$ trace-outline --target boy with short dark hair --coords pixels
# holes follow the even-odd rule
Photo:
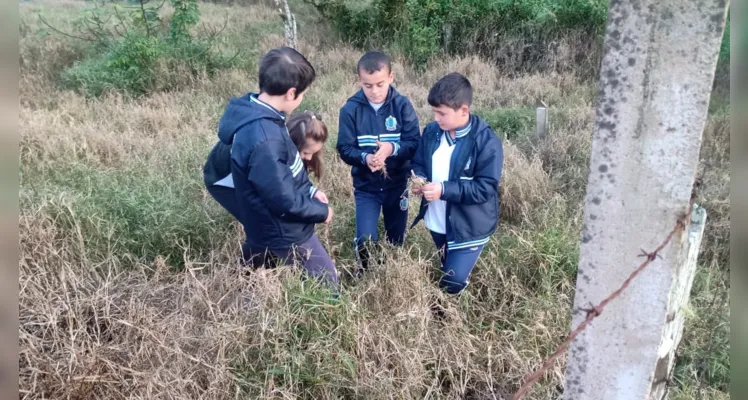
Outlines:
[[[357,65],[357,75],[361,88],[340,110],[338,141],[336,147],[343,161],[351,166],[356,210],[356,253],[359,260],[359,273],[369,267],[369,257],[365,245],[366,240],[377,241],[379,237],[377,227],[381,209],[387,240],[399,246],[404,242],[408,213],[408,201],[407,182],[411,167],[410,163],[419,142],[419,125],[418,118],[410,101],[391,86],[394,79],[390,58],[382,52],[368,52],[362,56]]]
[[[450,73],[439,80],[429,91],[428,101],[434,112],[434,121],[424,128],[419,147],[413,161],[413,173],[429,182],[423,186],[413,188],[414,194],[423,194],[420,211],[412,226],[423,220],[441,254],[443,276],[438,285],[452,295],[463,291],[468,284],[470,275],[483,248],[498,226],[499,210],[498,188],[503,164],[503,150],[501,140],[481,118],[470,113],[473,92],[469,80],[461,74]]]
[[[251,264],[259,265],[269,263],[300,263],[307,273],[337,287],[337,274],[332,261],[314,233],[314,224],[323,222],[330,223],[334,213],[327,203],[325,195],[311,185],[298,150],[286,127],[286,116],[292,113],[302,101],[305,93],[315,78],[315,70],[305,57],[292,48],[282,47],[270,51],[261,59],[259,70],[260,93],[250,93],[230,101],[219,123],[219,142],[212,150],[204,170],[205,181],[209,191],[217,201],[238,218],[244,227],[246,240],[242,247],[244,259]]]

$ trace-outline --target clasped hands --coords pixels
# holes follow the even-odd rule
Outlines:
[[[384,169],[386,159],[393,154],[394,150],[394,144],[387,142],[381,142],[377,140],[378,149],[376,153],[372,154],[369,154],[365,157],[367,166],[371,171],[371,172],[375,172]]]

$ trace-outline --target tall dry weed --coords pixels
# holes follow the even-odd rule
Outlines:
[[[500,187],[501,209],[502,217],[510,221],[532,221],[537,211],[550,199],[552,192],[550,177],[543,167],[539,157],[535,154],[530,159],[510,142],[504,142],[504,165]]]
[[[730,249],[729,243],[730,237],[730,164],[729,115],[718,114],[708,120],[705,127],[700,154],[701,162],[698,173],[700,184],[697,190],[697,201],[707,210],[709,222],[705,228],[705,235],[703,247],[703,259],[712,267],[720,266],[724,268],[730,265],[729,259]]]

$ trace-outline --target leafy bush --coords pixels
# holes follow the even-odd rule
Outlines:
[[[535,118],[536,110],[533,108],[498,108],[489,110],[479,110],[475,113],[480,116],[491,126],[494,131],[504,139],[513,139],[533,133],[535,126]]]
[[[212,46],[216,33],[201,37],[194,37],[190,31],[199,21],[198,0],[169,0],[174,10],[167,24],[161,17],[160,6],[148,6],[148,0],[141,0],[134,6],[124,6],[120,4],[98,4],[86,10],[77,24],[78,31],[67,35],[91,42],[87,58],[77,62],[60,75],[63,86],[74,89],[91,96],[97,96],[108,91],[123,91],[138,95],[154,91],[171,89],[201,74],[211,74],[218,69],[232,66],[235,58],[228,58],[214,51]]]
[[[99,95],[109,90],[122,89],[136,93],[146,93],[154,84],[154,70],[157,62],[164,57],[165,50],[158,38],[131,34],[118,43],[114,44],[110,49],[98,57],[86,59],[63,72],[62,81],[65,86],[78,89],[89,95]]]
[[[417,67],[424,68],[429,59],[442,53],[462,55],[479,54],[493,60],[506,70],[521,72],[549,70],[568,71],[590,76],[596,76],[602,52],[602,41],[607,19],[608,0],[372,0],[368,2],[352,0],[306,0],[314,5],[329,20],[342,38],[363,49],[387,46],[404,54]],[[720,55],[720,70],[729,70],[729,21]]]
[[[456,53],[480,52],[489,55],[499,47],[502,35],[509,34],[523,37],[530,46],[529,52],[544,52],[548,47],[548,36],[570,30],[579,30],[598,38],[603,33],[607,12],[607,0],[469,0],[457,2],[450,0],[373,0],[368,5],[346,0],[307,0],[312,2],[324,16],[331,20],[335,28],[347,40],[361,47],[389,45],[401,50],[418,66],[441,51]]]

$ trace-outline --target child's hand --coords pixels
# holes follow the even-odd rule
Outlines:
[[[416,195],[421,195],[423,192],[423,187],[429,182],[426,178],[419,176],[415,175],[415,174],[411,169],[411,192]]]
[[[320,190],[317,190],[314,196],[314,198],[325,204],[327,204],[329,203],[328,199],[324,193]]]
[[[325,224],[329,224],[332,222],[333,216],[334,213],[332,208],[328,206],[328,215],[325,221]]]
[[[384,165],[384,163],[379,163],[376,159],[374,155],[370,154],[369,153],[366,157],[366,161],[367,165],[371,171],[371,172],[375,172],[381,169]]]
[[[387,142],[380,142],[378,139],[376,143],[377,143],[378,149],[374,156],[375,162],[383,164],[387,158],[393,154],[394,150],[394,144]]]
[[[443,188],[441,183],[436,182],[434,183],[429,183],[423,186],[422,190],[424,197],[427,201],[431,201],[440,199],[442,192]]]

